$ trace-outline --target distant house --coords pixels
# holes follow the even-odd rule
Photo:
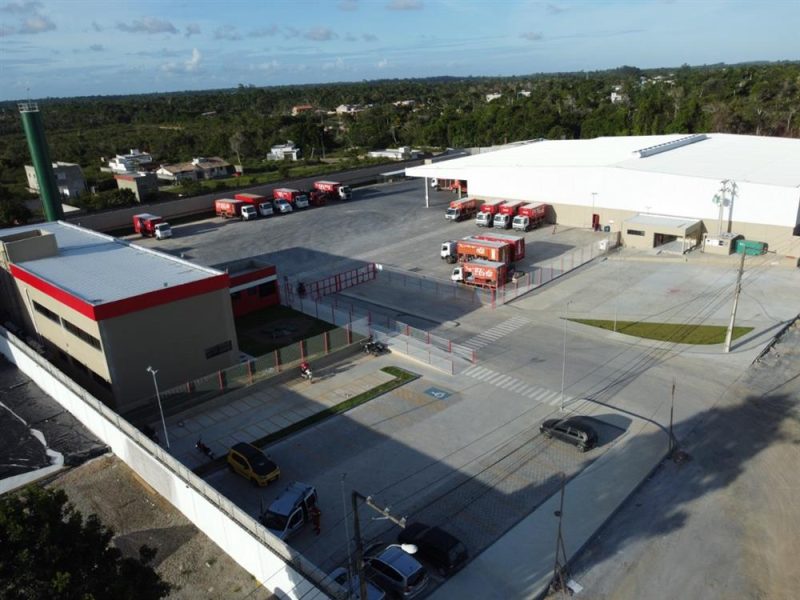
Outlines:
[[[73,163],[59,162],[54,162],[52,165],[57,185],[59,192],[63,199],[73,199],[78,197],[87,191],[87,185],[81,169],[79,165]],[[25,165],[25,170],[28,183],[28,191],[37,194],[41,191],[34,166]]]
[[[218,157],[198,157],[189,162],[163,165],[156,171],[157,179],[176,183],[185,180],[189,180],[210,179],[229,176],[232,171],[232,166],[226,161]]]
[[[416,104],[416,100],[410,99],[412,100],[401,100],[393,102],[393,105],[397,107],[412,107]]]
[[[290,160],[297,161],[301,151],[292,140],[288,140],[286,144],[283,144],[272,146],[270,152],[266,155],[267,160],[274,161]]]
[[[485,99],[487,103],[493,101],[502,97],[502,93],[494,92],[492,93],[488,93],[485,95]]]
[[[532,92],[529,90],[521,90],[518,92],[518,96],[529,97],[531,96]]]
[[[296,116],[302,113],[310,111],[314,109],[313,105],[309,104],[302,104],[293,106],[291,112],[292,116]]]
[[[417,150],[412,150],[410,147],[405,146],[395,149],[388,149],[376,151],[369,151],[368,156],[372,158],[389,158],[395,160],[406,160],[420,157],[423,153]]]
[[[335,110],[337,115],[348,114],[352,115],[363,111],[367,108],[369,108],[359,105],[343,104],[338,106]]]
[[[151,155],[145,152],[141,152],[137,149],[131,149],[128,154],[118,154],[107,163],[112,172],[117,173],[136,172],[145,168],[151,164],[153,160]]]
[[[158,178],[156,174],[151,172],[140,172],[136,173],[119,173],[114,176],[119,189],[128,189],[133,192],[138,202],[148,199],[158,193]]]

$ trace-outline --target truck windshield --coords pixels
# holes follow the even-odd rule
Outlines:
[[[446,215],[449,216],[456,216],[458,212],[458,210],[454,208],[448,208],[446,212]]]
[[[267,512],[263,521],[265,526],[269,529],[279,531],[284,531],[286,527],[288,519],[286,515],[281,515],[271,512]]]

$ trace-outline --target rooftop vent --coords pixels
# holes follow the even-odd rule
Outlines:
[[[634,151],[634,153],[638,153],[640,158],[645,158],[681,147],[685,146],[708,139],[707,134],[694,134],[682,138]]]

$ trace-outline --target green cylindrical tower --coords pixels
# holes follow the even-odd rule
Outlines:
[[[39,110],[37,104],[32,101],[18,104],[22,119],[23,125],[38,183],[46,221],[55,221],[63,217],[61,200],[52,166],[49,151]]]

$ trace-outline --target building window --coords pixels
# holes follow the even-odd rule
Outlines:
[[[60,317],[56,313],[45,307],[35,301],[32,301],[35,310],[39,313],[56,323],[61,325],[61,321]]]
[[[628,229],[626,232],[627,235],[641,236],[645,236],[645,232],[640,230],[634,230]]]
[[[205,355],[208,360],[216,356],[223,354],[232,350],[232,341],[228,340],[228,341],[221,343],[206,349],[205,351]]]
[[[72,334],[93,347],[99,350],[102,348],[99,340],[88,333],[84,331],[67,320],[63,320],[64,328]]]
[[[262,284],[258,286],[259,296],[262,297],[266,297],[274,295],[276,291],[276,281],[272,281],[268,282]]]

